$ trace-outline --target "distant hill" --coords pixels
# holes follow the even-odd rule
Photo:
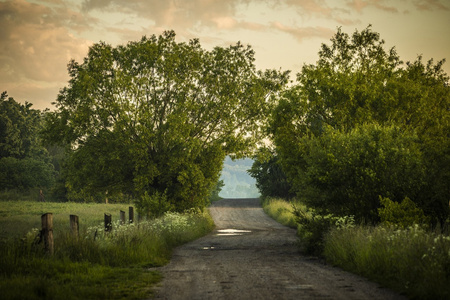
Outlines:
[[[248,169],[250,169],[253,163],[253,160],[248,158],[233,161],[230,157],[226,157],[220,180],[221,178],[225,185],[222,190],[219,194],[220,197],[225,198],[256,198],[260,196],[260,194],[255,184],[256,180],[250,176],[247,172]]]

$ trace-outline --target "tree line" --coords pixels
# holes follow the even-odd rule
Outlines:
[[[359,220],[377,223],[380,198],[400,202],[408,198],[436,222],[445,220],[449,213],[448,201],[450,172],[449,137],[449,79],[442,67],[445,60],[424,62],[420,56],[413,62],[402,62],[394,48],[385,49],[384,42],[370,26],[349,36],[339,28],[329,44],[321,45],[318,62],[304,66],[293,82],[289,82],[290,71],[256,69],[253,49],[240,43],[226,47],[216,47],[210,51],[203,49],[198,39],[177,44],[173,30],[115,47],[102,42],[93,45],[82,62],[70,61],[68,65],[70,80],[57,97],[54,111],[31,110],[31,104],[20,105],[3,93],[1,101],[0,181],[2,188],[54,187],[66,200],[100,199],[106,197],[135,199],[137,209],[146,214],[205,207],[212,190],[216,193],[224,159],[228,155],[237,158],[254,156],[256,161],[249,172],[255,177],[262,196],[300,197],[318,211],[340,215],[353,215]],[[29,173],[31,169],[41,181],[20,183]],[[18,176],[9,176],[14,169]]]

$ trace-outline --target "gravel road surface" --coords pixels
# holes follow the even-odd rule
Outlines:
[[[299,255],[296,245],[295,230],[280,225],[265,214],[260,205],[259,199],[224,199],[214,203],[209,209],[216,225],[215,229],[211,234],[176,249],[169,264],[159,269],[165,278],[156,290],[156,299],[320,299],[405,299],[405,298],[363,278],[327,265],[316,259]]]

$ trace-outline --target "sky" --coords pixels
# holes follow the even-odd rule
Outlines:
[[[432,58],[436,61],[450,58],[450,0],[78,0],[0,0],[0,92],[7,91],[8,95],[20,103],[31,102],[36,109],[54,109],[51,103],[56,100],[59,90],[68,84],[67,64],[72,59],[82,62],[90,46],[101,41],[115,46],[138,40],[143,36],[159,35],[166,30],[175,30],[177,42],[186,42],[194,38],[199,38],[201,45],[209,50],[216,46],[226,47],[239,41],[245,45],[250,44],[255,52],[257,69],[291,70],[294,75],[301,71],[303,64],[315,64],[322,43],[330,44],[330,40],[339,27],[348,34],[365,29],[370,24],[386,43],[386,50],[395,47],[402,61],[413,61],[421,54],[426,62]],[[444,70],[450,75],[450,61],[444,65]]]

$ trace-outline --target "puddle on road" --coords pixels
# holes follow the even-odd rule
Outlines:
[[[213,250],[216,248],[212,246],[210,247],[204,247],[201,249],[206,250]]]
[[[248,233],[252,232],[250,230],[246,230],[230,229],[221,229],[220,231],[219,229],[217,235],[220,236],[239,236],[245,234],[243,233]]]

